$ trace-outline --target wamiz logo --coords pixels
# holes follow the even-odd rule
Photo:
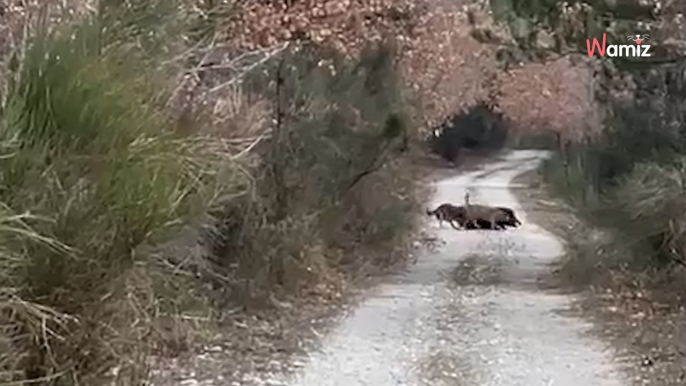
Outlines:
[[[649,53],[650,45],[644,44],[640,44],[644,41],[649,39],[649,35],[632,35],[628,36],[628,39],[636,44],[628,45],[612,45],[606,46],[606,35],[604,32],[601,46],[597,39],[594,37],[592,45],[590,39],[587,39],[587,49],[589,57],[593,57],[597,48],[600,57],[604,57],[606,52],[609,57],[651,57],[651,53]]]

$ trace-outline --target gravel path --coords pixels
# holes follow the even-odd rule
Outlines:
[[[303,367],[293,378],[272,383],[296,386],[383,386],[400,385],[549,386],[612,386],[624,384],[619,368],[607,346],[589,334],[590,325],[569,313],[573,298],[542,288],[541,280],[550,270],[549,264],[563,253],[562,245],[554,236],[528,221],[510,190],[510,182],[515,176],[537,167],[547,153],[537,151],[515,151],[478,170],[438,181],[432,207],[444,202],[462,203],[466,188],[470,191],[470,202],[510,206],[517,212],[523,226],[505,231],[456,231],[445,224],[440,229],[436,220],[428,223],[444,242],[437,251],[424,253],[412,267],[379,286],[322,341],[321,350],[302,359]]]

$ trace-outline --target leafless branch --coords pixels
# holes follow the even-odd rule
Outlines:
[[[262,140],[271,135],[271,131],[264,133],[256,138],[253,142],[240,152],[234,156],[232,158],[237,159],[249,152],[262,141]]]
[[[290,42],[286,42],[279,47],[266,54],[264,58],[263,58],[257,62],[250,65],[243,69],[243,71],[228,81],[216,86],[209,90],[209,93],[214,93],[234,84],[242,79],[246,75],[252,71],[259,66],[265,63],[283,51],[288,47],[289,43]]]

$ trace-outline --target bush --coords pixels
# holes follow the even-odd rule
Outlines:
[[[186,222],[200,214],[220,194],[230,189],[223,177],[228,170],[224,155],[207,150],[201,140],[178,134],[156,105],[157,94],[146,73],[125,45],[101,45],[97,25],[86,23],[34,42],[24,59],[22,71],[11,86],[0,122],[0,200],[2,206],[0,237],[2,248],[0,255],[0,322],[3,331],[0,355],[0,381],[7,382],[46,376],[60,380],[73,379],[101,354],[90,329],[108,321],[91,319],[113,283],[139,259],[134,251],[142,245],[159,240],[172,225]],[[241,189],[244,181],[238,180],[234,188]]]
[[[570,239],[570,258],[566,262],[562,273],[575,285],[604,284],[617,278],[617,273],[630,274],[618,276],[634,285],[645,281],[664,284],[663,279],[669,277],[670,269],[676,266],[684,266],[684,245],[683,192],[684,168],[676,166],[660,166],[654,163],[637,164],[631,172],[619,178],[616,187],[604,195],[599,202],[583,211],[587,221],[569,232],[579,233],[580,237]],[[600,227],[589,227],[589,222]]]
[[[261,147],[261,163],[251,172],[256,178],[256,192],[254,196],[232,203],[218,214],[217,226],[209,235],[209,243],[215,247],[216,263],[226,271],[225,277],[239,277],[243,287],[262,289],[274,286],[300,289],[311,286],[309,278],[326,276],[339,271],[340,263],[386,266],[388,253],[383,253],[381,261],[355,261],[341,258],[341,252],[392,245],[412,227],[413,196],[413,175],[400,155],[406,147],[406,123],[401,112],[403,107],[391,52],[386,46],[369,47],[359,60],[344,58],[315,46],[305,45],[289,52],[262,75],[251,78],[252,87],[273,100],[278,110],[286,113],[281,124],[275,130],[272,140]],[[268,81],[281,77],[284,81],[277,94]],[[307,255],[316,250],[321,256]]]
[[[621,179],[621,183],[614,193],[614,201],[627,220],[615,225],[627,234],[628,239],[643,241],[650,246],[654,253],[645,255],[640,260],[643,267],[663,268],[675,262],[686,266],[686,250],[683,241],[686,235],[686,224],[683,214],[686,207],[686,170],[683,166],[684,159],[680,159],[678,165],[660,166],[654,163],[637,164],[629,174]]]
[[[678,241],[682,236],[682,221],[679,216],[682,188],[681,184],[683,157],[686,152],[686,144],[683,139],[684,121],[683,97],[677,92],[671,93],[653,89],[654,82],[647,81],[631,104],[614,104],[606,124],[606,128],[599,136],[566,146],[556,157],[546,164],[546,176],[557,190],[587,212],[594,221],[616,231],[617,239],[631,243],[634,256],[627,256],[627,261],[633,259],[631,266],[637,269],[655,269],[659,270],[683,263],[684,252]]]

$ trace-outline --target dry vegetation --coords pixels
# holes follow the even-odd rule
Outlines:
[[[587,117],[600,117],[600,130],[583,130],[571,136],[562,131],[562,136],[571,140],[542,171],[551,191],[536,193],[543,197],[552,192],[568,200],[553,211],[576,212],[577,218],[544,213],[538,219],[567,238],[569,255],[558,273],[565,283],[588,294],[582,308],[597,321],[597,332],[612,340],[631,363],[635,384],[681,385],[685,378],[684,326],[685,270],[683,193],[684,183],[684,129],[686,122],[684,111],[684,11],[682,2],[657,1],[653,2],[631,2],[634,7],[614,19],[595,3],[563,8],[559,26],[549,19],[545,21],[565,31],[581,16],[587,27],[578,29],[578,34],[564,34],[571,50],[585,51],[583,35],[598,35],[606,30],[609,39],[618,39],[630,31],[644,31],[650,35],[655,59],[649,63],[633,63],[606,59],[593,64],[596,69],[592,88],[596,113]],[[592,127],[597,124],[592,120],[579,120],[574,128]],[[583,102],[570,107],[585,110]]]
[[[504,113],[512,128],[525,135],[552,132],[583,147],[562,153],[565,161],[550,165],[550,179],[568,192],[602,191],[597,181],[615,181],[620,174],[630,178],[614,196],[649,228],[657,249],[669,251],[668,261],[682,258],[684,225],[675,212],[680,169],[663,163],[666,157],[631,171],[631,166],[659,150],[636,151],[647,135],[671,134],[657,142],[675,144],[683,122],[676,93],[658,73],[660,103],[628,106],[626,95],[655,86],[572,55],[500,71],[496,53],[499,46],[516,44],[502,26],[495,26],[484,2],[363,0],[270,2],[266,1],[65,1],[57,3],[28,1],[0,3],[0,356],[0,384],[29,378],[55,384],[95,384],[105,380],[134,385],[147,376],[145,358],[153,354],[164,358],[188,352],[215,339],[218,331],[230,334],[236,352],[250,351],[259,334],[227,328],[253,312],[266,324],[265,306],[298,322],[315,313],[319,304],[339,302],[351,281],[402,262],[416,207],[418,140],[450,115],[482,103]],[[555,39],[578,28],[592,10],[583,6],[561,7]],[[617,102],[611,115],[622,129],[597,132],[603,117],[596,103],[599,95]],[[675,18],[664,18],[664,30],[677,31]],[[651,117],[636,118],[635,112],[647,106]],[[620,138],[623,150],[607,151]],[[637,127],[650,121],[650,134]],[[597,76],[611,72],[611,83]],[[607,172],[617,164],[622,173]],[[614,86],[598,92],[598,84]],[[289,335],[280,330],[265,335]]]
[[[612,344],[627,365],[629,378],[633,384],[682,385],[686,377],[684,367],[686,363],[686,309],[684,302],[682,273],[677,270],[652,269],[650,262],[651,251],[643,249],[639,252],[634,251],[638,244],[626,241],[618,242],[615,229],[596,226],[587,215],[559,197],[551,195],[554,190],[542,181],[540,173],[530,172],[517,178],[517,182],[529,187],[517,191],[533,221],[558,235],[565,241],[567,254],[557,267],[554,285],[585,295],[579,297],[576,307],[584,316],[595,322],[593,332]],[[631,261],[636,257],[638,264]]]
[[[550,132],[556,133],[560,153],[546,166],[546,178],[559,192],[601,224],[617,231],[621,240],[631,240],[637,255],[626,262],[640,271],[683,268],[681,199],[684,148],[683,131],[685,123],[683,105],[684,63],[683,5],[670,1],[631,2],[625,8],[583,2],[573,3],[552,1],[545,4],[519,3],[511,6],[513,13],[505,20],[513,30],[518,24],[526,24],[525,34],[517,39],[518,49],[541,54],[540,34],[549,34],[555,44],[543,61],[524,65],[512,64],[509,71],[499,74],[497,108],[504,113],[519,134]],[[586,54],[586,37],[607,33],[609,41],[617,41],[630,31],[644,31],[650,35],[655,58],[652,62],[638,64],[616,59],[589,59]],[[508,7],[504,2],[494,1],[493,8]]]
[[[216,3],[212,1],[118,1],[48,3],[33,1],[0,5],[1,102],[0,111],[0,383],[93,384],[140,384],[147,376],[149,356],[165,358],[191,352],[217,339],[218,332],[237,353],[261,339],[257,327],[239,331],[226,325],[244,325],[234,317],[265,318],[264,309],[277,309],[283,317],[301,321],[320,304],[340,301],[350,281],[401,263],[414,223],[417,171],[412,162],[424,123],[440,121],[446,113],[483,98],[491,53],[452,24],[465,15],[461,8],[409,2],[350,1],[343,8],[340,2],[297,2],[284,9],[267,2]]]
[[[550,131],[558,133],[566,140],[577,140],[593,130],[598,130],[599,122],[593,92],[593,71],[589,66],[575,65],[567,57],[547,63],[532,63],[512,70],[500,76],[500,89],[501,95],[498,106],[503,113],[510,118],[513,125],[519,133],[535,133]]]
[[[628,256],[625,263],[639,271],[657,271],[679,269],[686,265],[684,261],[681,207],[682,176],[684,147],[683,142],[684,115],[683,104],[683,51],[676,42],[683,40],[686,36],[678,36],[682,18],[674,16],[684,12],[673,2],[666,2],[659,7],[654,22],[646,26],[656,38],[655,55],[659,57],[657,63],[634,68],[619,62],[605,62],[597,66],[600,71],[592,88],[597,106],[595,114],[588,116],[603,118],[601,126],[588,119],[583,122],[603,129],[589,131],[584,129],[547,168],[549,180],[562,194],[587,212],[602,225],[614,230],[620,240],[630,240],[635,256]],[[586,7],[586,13],[593,16],[595,11],[592,7]],[[634,28],[639,28],[640,23],[634,23]],[[665,41],[667,31],[671,36]]]

